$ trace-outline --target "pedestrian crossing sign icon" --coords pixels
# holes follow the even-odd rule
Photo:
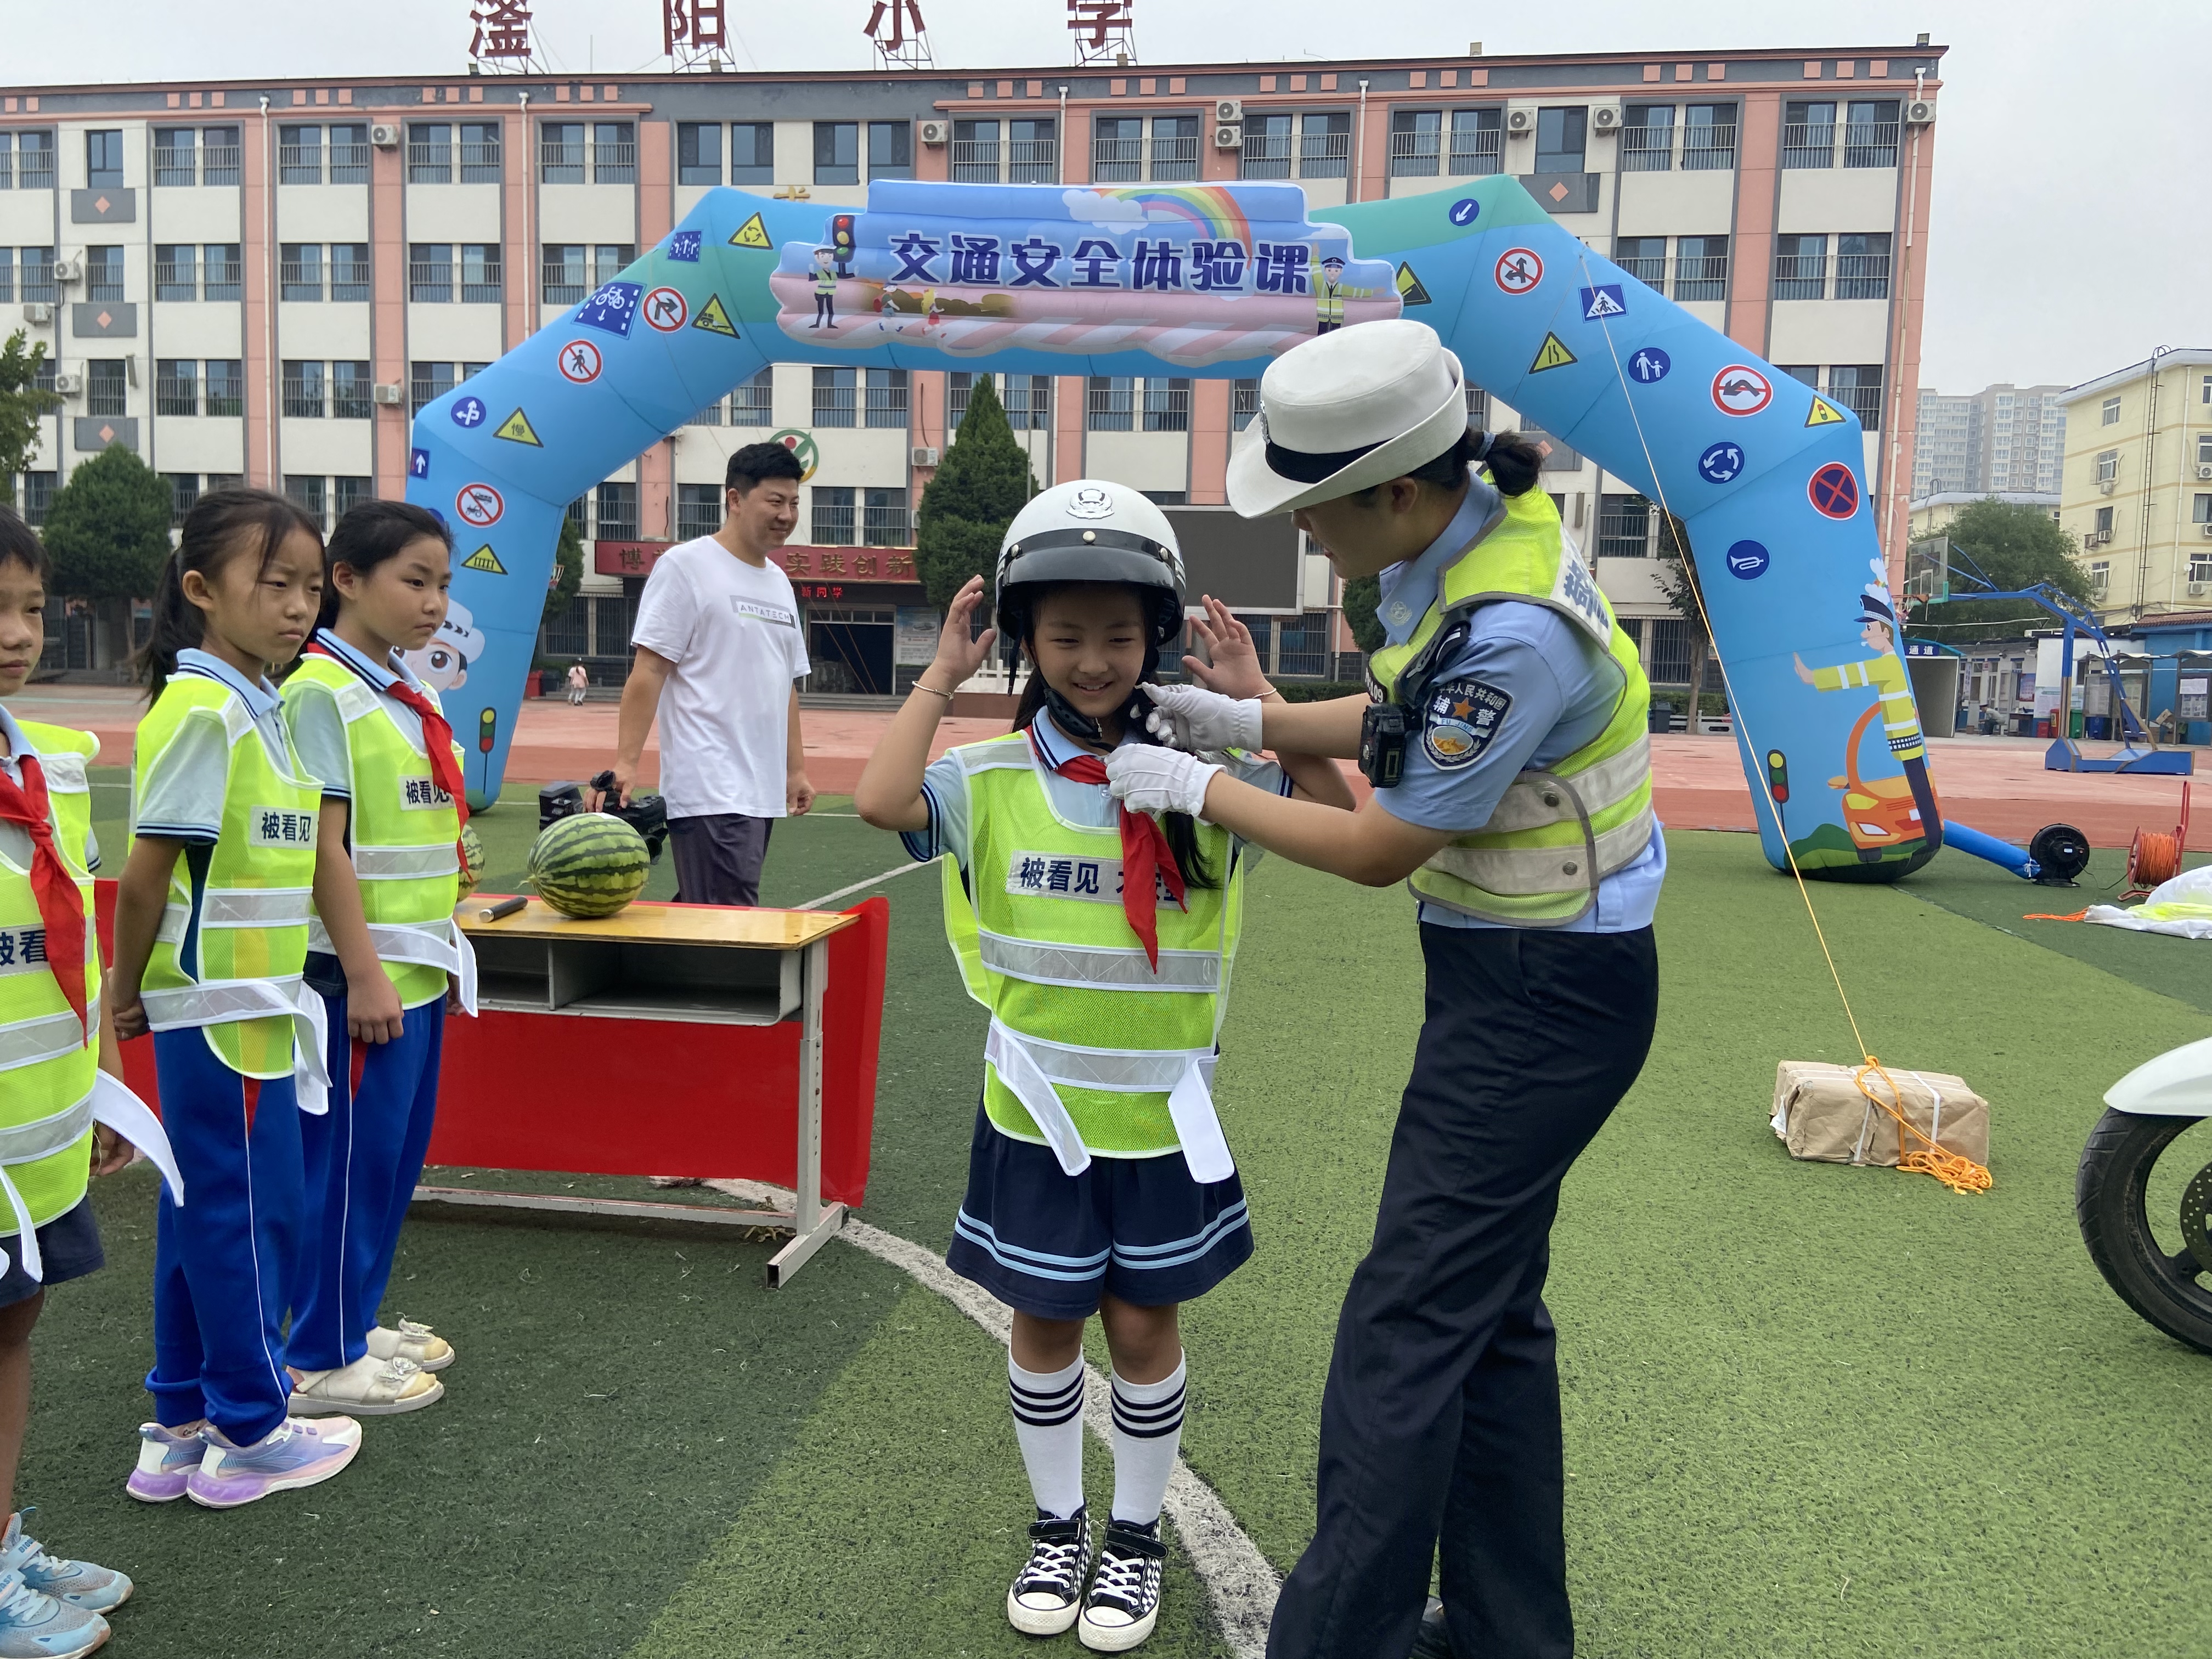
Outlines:
[[[1583,319],[1592,321],[1626,315],[1627,312],[1620,284],[1606,284],[1580,289]]]
[[[1395,284],[1402,305],[1409,307],[1431,303],[1431,297],[1407,263],[1401,262],[1396,270]]]
[[[711,295],[691,325],[692,328],[719,333],[732,338],[738,337],[738,333],[718,295]]]
[[[766,231],[761,215],[757,211],[730,237],[729,246],[768,250],[773,246]]]
[[[463,561],[463,568],[487,574],[504,575],[508,573],[489,544],[484,544]]]
[[[1578,360],[1555,333],[1547,333],[1528,372],[1532,374],[1572,364]]]
[[[496,438],[534,447],[543,447],[542,443],[524,411],[518,406],[495,429],[495,434]]]
[[[1807,428],[1841,422],[1844,417],[1841,412],[1821,398],[1815,396],[1812,401],[1812,408],[1804,423]]]

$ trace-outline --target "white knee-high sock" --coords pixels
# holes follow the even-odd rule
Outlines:
[[[1036,1373],[1024,1369],[1009,1357],[1010,1397],[1018,1438],[1037,1509],[1057,1518],[1068,1518],[1084,1505],[1082,1471],[1085,1382],[1084,1364],[1080,1355],[1066,1368],[1054,1373]]]
[[[1176,1459],[1184,1415],[1187,1365],[1182,1358],[1170,1376],[1152,1383],[1132,1383],[1115,1373],[1111,1382],[1112,1430],[1109,1440],[1115,1464],[1112,1518],[1148,1527],[1158,1521],[1166,1487]]]

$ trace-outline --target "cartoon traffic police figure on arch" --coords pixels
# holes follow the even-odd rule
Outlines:
[[[838,283],[836,267],[837,252],[834,247],[824,246],[814,249],[813,289],[817,315],[809,328],[830,327],[834,331],[836,325],[834,305]]]
[[[1325,334],[1340,329],[1344,325],[1346,291],[1341,283],[1346,264],[1342,257],[1331,253],[1320,261],[1321,274],[1315,285],[1316,308],[1316,334]]]
[[[1880,862],[1887,850],[1916,838],[1924,839],[1930,853],[1940,844],[1941,820],[1926,764],[1926,751],[1907,667],[1896,649],[1897,617],[1879,560],[1873,562],[1876,577],[1861,592],[1858,618],[1863,644],[1873,655],[1868,659],[1814,669],[1793,653],[1794,668],[1800,680],[1820,692],[1869,689],[1874,691],[1889,751],[1902,769],[1911,804],[1908,812],[1881,812],[1879,804],[1904,808],[1896,793],[1858,779],[1856,761],[1859,737],[1875,712],[1872,708],[1854,730],[1846,758],[1847,777],[1831,783],[1873,798],[1878,805],[1869,812],[1854,811],[1849,797],[1844,815],[1863,863]]]

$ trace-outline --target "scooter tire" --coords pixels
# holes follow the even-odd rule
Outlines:
[[[2148,1175],[2164,1148],[2202,1119],[2142,1115],[2108,1109],[2095,1126],[2077,1167],[2076,1218],[2091,1258],[2112,1289],[2137,1314],[2164,1334],[2199,1350],[2212,1354],[2212,1293],[2160,1247],[2149,1227],[2144,1200]]]

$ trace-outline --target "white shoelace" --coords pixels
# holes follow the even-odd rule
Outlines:
[[[1084,1551],[1080,1539],[1066,1542],[1042,1540],[1034,1541],[1030,1555],[1017,1586],[1017,1595],[1033,1590],[1052,1590],[1072,1599],[1080,1588]]]
[[[13,1625],[25,1626],[41,1621],[49,1616],[46,1609],[52,1605],[52,1598],[31,1588],[18,1571],[9,1570],[0,1583],[5,1585],[4,1590],[0,1590],[0,1626]]]
[[[1133,1553],[1123,1554],[1109,1546],[1102,1553],[1091,1592],[1092,1600],[1109,1599],[1140,1615],[1152,1598],[1152,1575],[1158,1565],[1152,1557]]]

